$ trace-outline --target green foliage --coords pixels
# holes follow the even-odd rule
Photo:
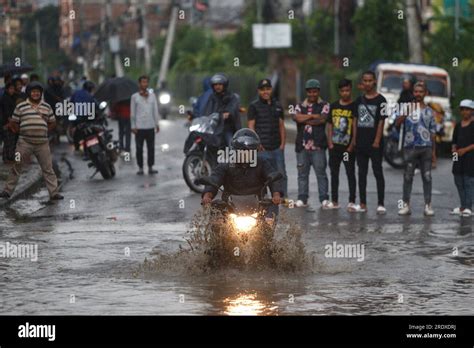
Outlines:
[[[367,67],[372,61],[379,60],[405,61],[408,57],[408,46],[406,30],[406,20],[398,19],[398,11],[404,9],[404,2],[401,0],[388,0],[384,1],[374,0],[366,0],[364,6],[357,9],[352,21],[355,28],[356,34],[354,58],[354,65],[361,69]]]

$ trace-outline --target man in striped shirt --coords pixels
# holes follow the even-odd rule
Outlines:
[[[29,84],[27,88],[27,100],[18,104],[13,113],[9,126],[14,133],[19,133],[19,139],[16,147],[15,162],[12,167],[3,192],[0,193],[0,198],[10,198],[18,182],[21,173],[22,167],[30,162],[31,154],[36,157],[42,170],[45,182],[50,195],[51,200],[58,200],[64,198],[58,192],[58,183],[57,178],[52,167],[52,161],[48,138],[48,130],[53,130],[55,126],[55,117],[50,106],[42,100],[43,87],[40,83],[35,81]]]

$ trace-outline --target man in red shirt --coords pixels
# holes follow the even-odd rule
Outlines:
[[[130,100],[124,100],[126,101],[121,101],[114,104],[112,108],[112,112],[118,120],[119,124],[119,138],[120,146],[121,150],[130,153],[131,135],[130,105]]]

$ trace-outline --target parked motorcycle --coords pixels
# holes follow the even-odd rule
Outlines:
[[[213,169],[217,164],[217,151],[222,145],[223,119],[221,113],[214,113],[208,116],[203,116],[193,120],[189,129],[189,134],[184,147],[185,159],[183,163],[182,170],[185,181],[189,188],[195,192],[199,193],[203,192],[204,186],[195,182],[200,178],[211,175]]]
[[[93,120],[79,123],[75,128],[75,132],[78,132],[77,136],[81,139],[80,143],[83,147],[84,154],[90,161],[88,165],[90,168],[94,167],[95,171],[90,178],[92,179],[99,171],[104,179],[109,179],[115,176],[116,172],[114,164],[117,160],[119,156],[119,150],[118,141],[113,141],[112,136],[113,129],[107,129],[108,123],[103,113],[107,105],[106,101],[99,104],[99,111],[97,117]],[[70,115],[68,120],[74,121],[78,118],[74,115]]]
[[[394,168],[401,169],[405,167],[405,162],[403,156],[403,125],[398,129],[395,123],[397,116],[396,112],[389,116],[387,121],[388,123],[387,134],[384,138],[384,147],[383,152],[385,160]],[[442,153],[441,148],[445,144],[442,139],[445,134],[445,125],[450,123],[443,119],[435,116],[436,128],[436,140],[437,152]]]

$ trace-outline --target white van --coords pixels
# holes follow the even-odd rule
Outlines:
[[[454,123],[452,117],[452,112],[450,103],[451,91],[451,81],[448,72],[444,69],[432,66],[416,64],[390,63],[378,63],[374,70],[377,75],[377,91],[385,97],[390,105],[396,104],[401,92],[403,80],[406,75],[415,76],[417,81],[424,80],[428,88],[429,94],[425,99],[425,103],[437,103],[444,109],[444,136],[441,138],[442,142],[451,142],[454,129]]]

